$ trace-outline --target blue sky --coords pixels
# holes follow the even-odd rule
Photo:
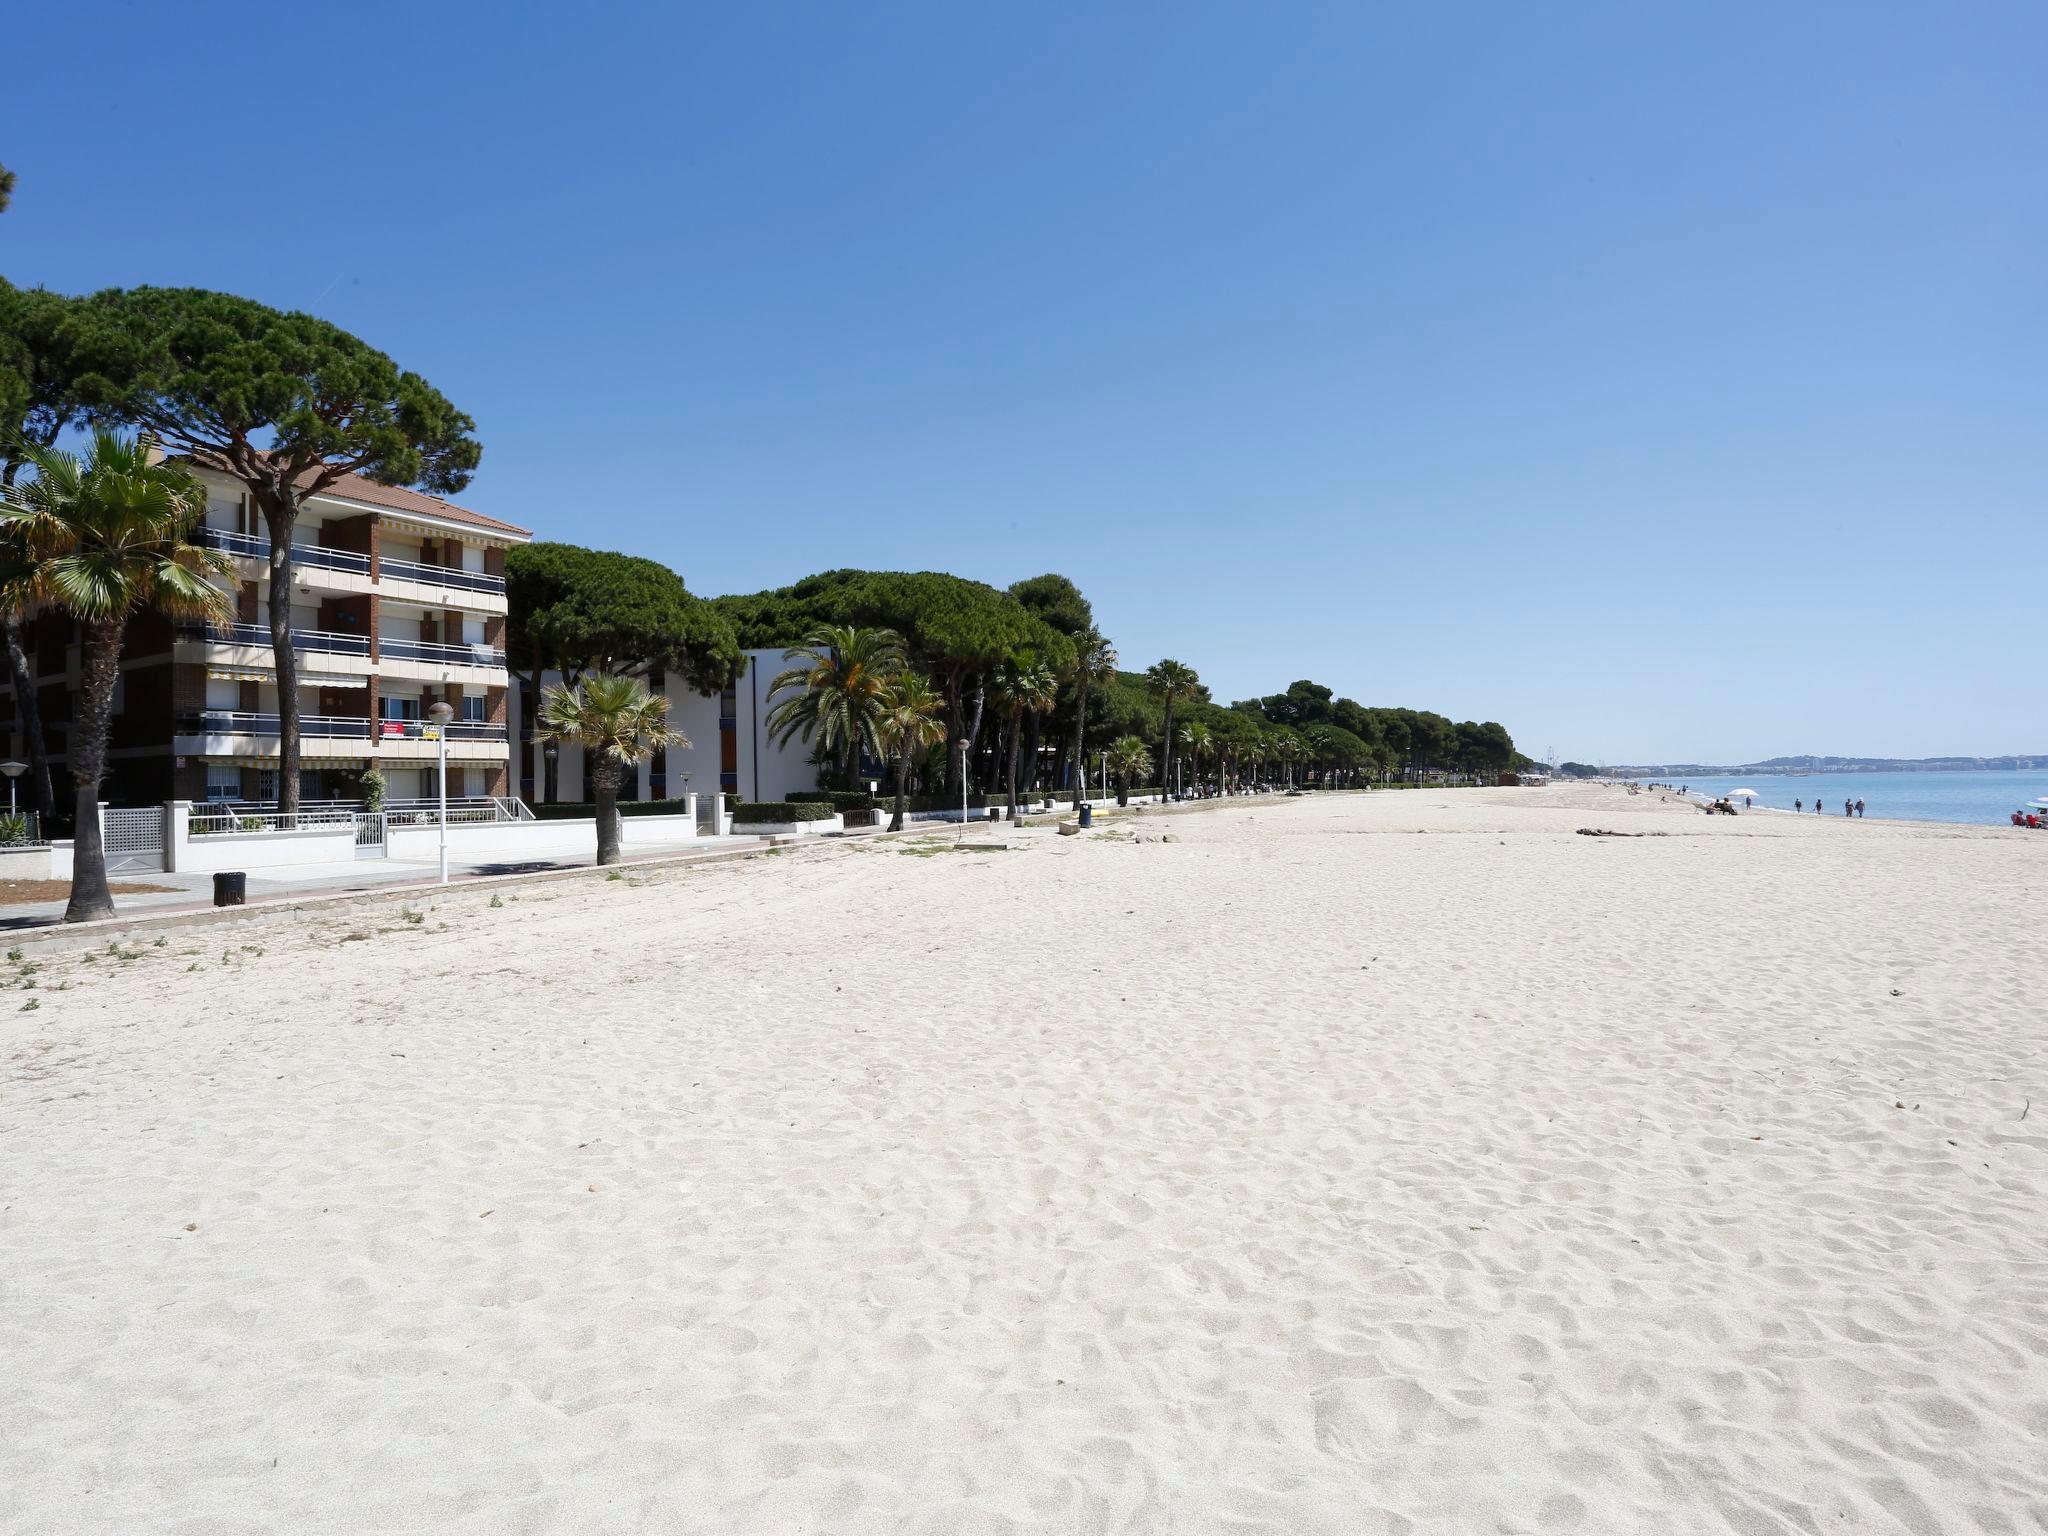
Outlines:
[[[1051,568],[1075,577],[1130,663],[1180,655],[1228,700],[1311,676],[1359,699],[1503,721],[1527,750],[1597,760],[2048,750],[2041,686],[2048,485],[2047,7],[1950,5],[631,6],[75,4],[14,10],[0,143],[21,184],[0,229],[0,274],[71,291],[144,282],[214,286],[327,316],[426,375],[477,419],[486,456],[465,503],[560,537],[663,558],[700,593],[759,589],[837,565],[947,569],[1000,584]]]

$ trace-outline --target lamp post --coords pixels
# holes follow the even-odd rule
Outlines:
[[[439,789],[439,884],[446,885],[449,881],[447,838],[447,761],[446,756],[447,726],[454,714],[454,707],[444,700],[436,702],[429,707],[427,714],[433,725],[437,746]]]
[[[11,759],[0,763],[0,774],[4,774],[8,781],[9,793],[9,816],[18,814],[17,799],[17,781],[26,770],[28,765],[20,761]]]

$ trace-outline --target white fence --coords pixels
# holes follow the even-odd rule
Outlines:
[[[374,813],[345,801],[310,804],[287,816],[272,802],[195,803],[182,801],[136,810],[102,809],[102,829],[124,826],[123,847],[133,847],[123,871],[154,870],[194,873],[335,864],[364,858],[431,864],[437,862],[443,834],[439,801],[399,800]],[[478,797],[448,802],[447,845],[451,859],[473,862],[560,860],[595,855],[595,819],[538,820],[520,800]],[[623,817],[622,844],[629,852],[659,849],[702,836],[696,795],[681,797],[676,815]],[[70,874],[70,846],[55,849],[53,871],[60,878]]]

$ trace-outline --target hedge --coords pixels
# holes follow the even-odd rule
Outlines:
[[[789,793],[787,800],[791,803],[828,803],[837,812],[861,811],[877,809],[879,802],[876,796],[866,791],[840,791],[814,790]]]
[[[771,802],[742,803],[733,813],[734,825],[783,824],[826,820],[838,814],[830,803],[821,801],[783,801]]]
[[[688,801],[683,799],[649,801],[618,801],[616,807],[621,816],[684,815],[688,810]],[[531,804],[536,820],[596,818],[596,805],[590,802]]]

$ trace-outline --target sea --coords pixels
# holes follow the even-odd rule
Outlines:
[[[1818,798],[1826,813],[1840,817],[1844,799],[1863,799],[1866,817],[1913,821],[2007,825],[2012,812],[2034,799],[2048,797],[2048,766],[2037,770],[1812,773],[1800,776],[1774,775],[1677,779],[1672,781],[1712,800],[1739,787],[1756,790],[1756,807],[1793,811],[1795,799],[1803,802],[1807,815]]]

